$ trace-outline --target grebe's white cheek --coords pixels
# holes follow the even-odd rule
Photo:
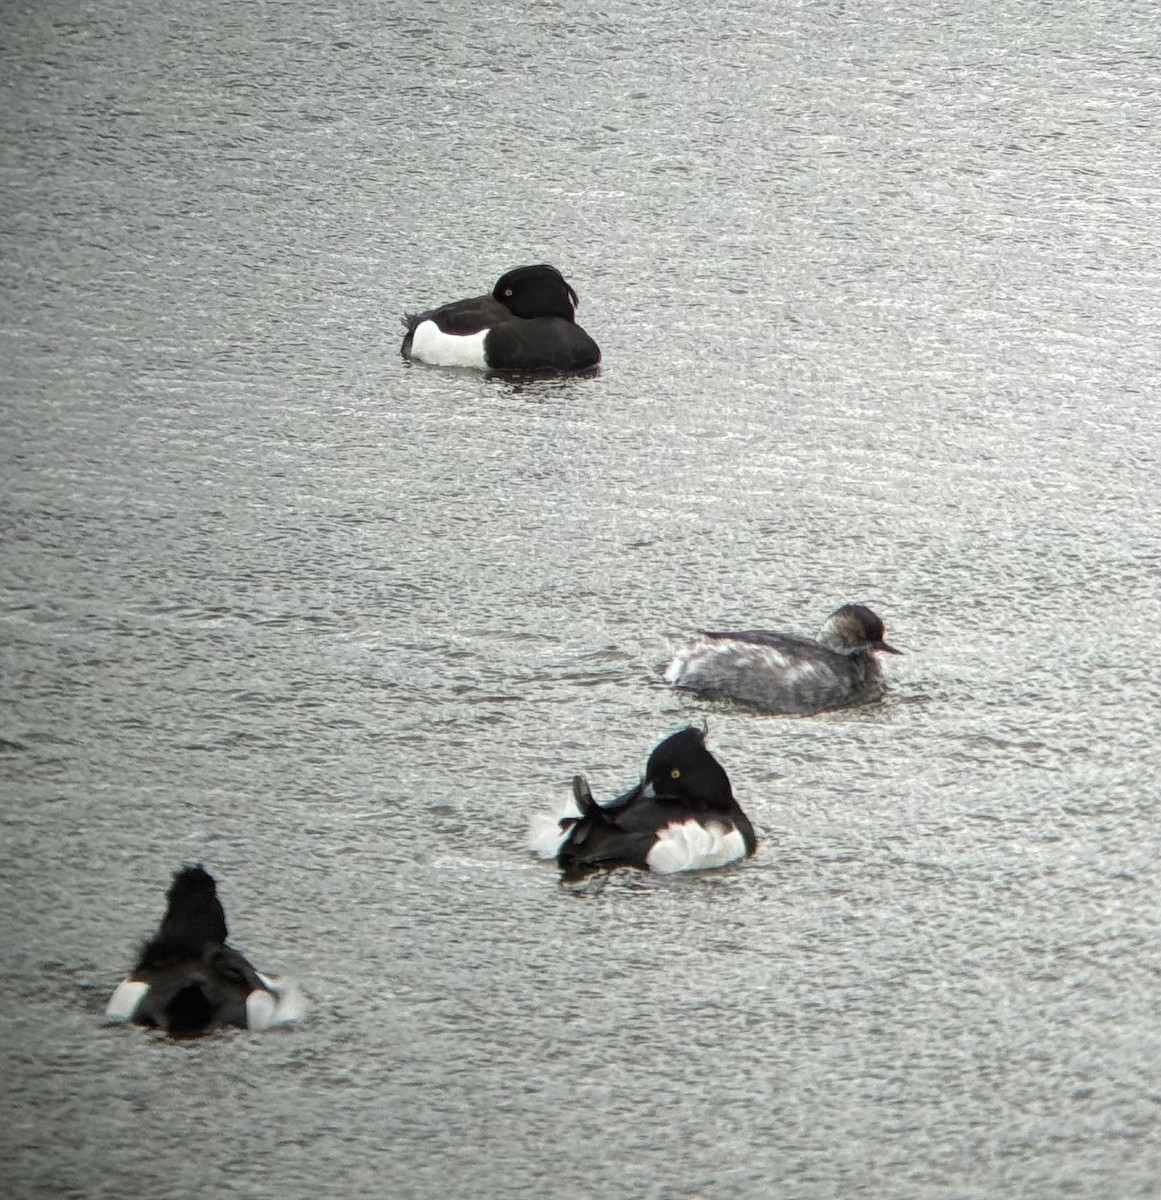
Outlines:
[[[470,335],[445,334],[433,320],[426,320],[419,323],[413,333],[411,356],[432,365],[470,367],[480,369],[486,368],[484,353],[484,342],[488,333],[486,329]]]

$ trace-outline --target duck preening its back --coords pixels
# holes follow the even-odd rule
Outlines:
[[[583,776],[573,779],[573,806],[563,811],[534,818],[528,847],[543,858],[555,858],[566,880],[577,879],[595,871],[631,866],[663,874],[720,867],[754,853],[757,842],[751,822],[735,800],[727,773],[705,746],[705,731],[688,727],[663,740],[651,753],[641,783],[606,806],[597,805]]]

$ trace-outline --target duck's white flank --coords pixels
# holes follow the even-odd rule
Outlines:
[[[528,850],[546,860],[555,859],[569,832],[560,828],[560,820],[568,818],[578,819],[581,815],[570,797],[561,801],[555,810],[536,814],[530,819],[526,841]]]
[[[646,856],[646,861],[651,871],[660,874],[666,874],[721,867],[744,857],[746,853],[744,838],[736,828],[727,828],[715,822],[705,826],[694,820],[673,823],[658,831],[657,840]]]
[[[246,1022],[248,1030],[261,1031],[268,1029],[273,1025],[277,1006],[276,997],[270,992],[264,989],[253,989],[246,998]]]
[[[487,367],[484,356],[484,341],[488,333],[486,329],[470,335],[456,335],[444,333],[433,320],[426,320],[419,323],[414,330],[411,351],[412,356],[432,365],[468,367],[482,369]]]
[[[302,1020],[307,1010],[305,999],[294,981],[283,978],[258,975],[269,990],[254,989],[246,999],[247,1027],[252,1030],[261,1031]],[[125,979],[116,988],[107,1005],[105,1015],[105,1023],[118,1024],[132,1022],[151,985],[141,980]]]
[[[105,1017],[106,1023],[125,1023],[132,1020],[149,989],[149,984],[139,980],[125,979],[116,988],[106,1007]]]
[[[305,999],[294,980],[282,977],[272,977],[259,974],[261,980],[270,991],[254,990],[247,998],[247,1025],[252,1030],[262,1030],[287,1025],[301,1020],[306,1016],[307,1008]]]

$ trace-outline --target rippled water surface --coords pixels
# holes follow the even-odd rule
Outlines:
[[[601,1196],[635,1198],[1148,1197],[1161,1183],[1158,867],[1159,300],[1156,10],[1148,4],[682,3],[373,5],[43,1],[3,13],[0,205],[0,768],[2,847],[0,1182],[9,1197]],[[701,719],[762,839],[754,861],[699,879],[620,878],[574,895],[522,850],[526,816],[563,795],[579,769],[604,799],[631,782],[662,735]],[[304,984],[313,1015],[293,1031],[182,1043],[100,1024],[104,1002],[158,916],[171,871],[199,858],[218,876],[236,945]],[[810,633],[845,600],[872,604],[900,648],[884,703],[804,721],[674,695],[658,678],[669,648],[693,628],[768,625]],[[401,312],[484,290],[513,264],[553,261],[581,292],[580,318],[606,354],[595,379],[513,381],[401,363]]]

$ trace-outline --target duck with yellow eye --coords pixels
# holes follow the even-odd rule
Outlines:
[[[572,373],[589,370],[600,364],[601,352],[595,341],[574,321],[578,295],[558,269],[546,263],[515,268],[500,277],[491,294],[451,302],[422,313],[404,316],[406,331],[401,348],[402,358],[440,366],[458,366],[501,372],[541,372]]]
[[[605,806],[597,805],[583,776],[574,777],[572,803],[557,812],[535,816],[529,832],[528,849],[545,859],[556,859],[566,883],[596,872],[629,866],[662,874],[718,868],[754,854],[757,840],[751,823],[735,799],[727,773],[705,746],[706,730],[688,727],[663,740],[650,754],[642,783]]]

